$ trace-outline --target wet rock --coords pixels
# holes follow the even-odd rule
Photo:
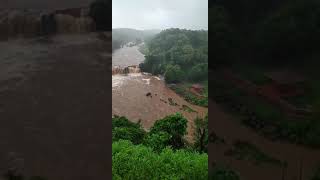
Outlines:
[[[179,105],[175,102],[174,102],[172,98],[168,98],[169,104],[173,106],[177,106]]]

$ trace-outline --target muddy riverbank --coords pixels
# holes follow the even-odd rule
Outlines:
[[[121,73],[117,74],[115,73],[112,77],[112,115],[126,116],[129,119],[135,122],[141,120],[142,126],[146,129],[151,128],[155,121],[173,113],[180,112],[188,119],[188,132],[187,139],[191,141],[193,140],[194,126],[194,119],[197,117],[204,117],[207,111],[207,108],[193,105],[187,102],[168,87],[162,78],[148,74],[132,71],[131,73],[125,74]],[[144,61],[144,57],[138,50],[138,46],[127,47],[117,50],[112,57],[113,69],[135,65],[136,65]],[[187,112],[183,107],[188,107],[194,110],[194,112]]]

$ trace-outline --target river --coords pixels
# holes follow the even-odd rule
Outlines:
[[[126,75],[122,74],[114,74],[112,77],[112,111],[113,115],[125,116],[130,120],[136,122],[140,120],[143,127],[147,130],[152,127],[155,121],[171,114],[178,112],[182,113],[188,120],[188,133],[185,137],[191,141],[193,140],[194,126],[194,119],[197,117],[204,117],[207,111],[207,108],[193,105],[187,102],[168,87],[162,79],[162,78],[145,73],[138,73],[135,71]],[[113,68],[124,67],[136,65],[144,61],[144,55],[140,53],[137,46],[125,47],[115,51],[112,56],[112,60]],[[181,109],[183,105],[190,107],[197,112],[187,112]],[[177,105],[170,105],[169,101],[170,97]],[[152,95],[147,96],[148,92]]]

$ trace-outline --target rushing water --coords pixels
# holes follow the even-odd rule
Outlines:
[[[167,87],[162,78],[145,73],[140,73],[136,71],[129,71],[133,73],[126,74],[116,73],[112,76],[112,111],[113,115],[125,116],[129,119],[136,122],[140,120],[144,128],[149,129],[155,121],[166,116],[180,111],[189,121],[187,138],[191,141],[194,127],[193,120],[198,116],[203,117],[208,110],[205,108],[193,105],[187,102],[173,91]],[[134,46],[135,47],[127,47],[117,50],[112,57],[113,68],[115,69],[120,67],[124,68],[128,66],[136,65],[144,61],[144,56],[138,51],[138,47]],[[183,106],[188,106],[197,112],[187,112],[182,109]],[[170,97],[178,105],[170,105],[169,101]],[[147,96],[148,92],[152,95]]]

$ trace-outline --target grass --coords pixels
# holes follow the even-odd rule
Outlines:
[[[204,89],[204,90],[201,95],[204,97],[200,97],[190,92],[189,90],[192,85],[192,83],[186,82],[181,83],[171,87],[171,89],[175,91],[178,95],[182,96],[186,101],[192,104],[204,107],[208,107],[208,81],[204,81],[199,84],[203,85]]]
[[[181,110],[192,113],[193,112],[198,112],[194,110],[193,109],[186,105],[182,105],[182,106]]]
[[[236,141],[235,143],[234,141],[233,148],[225,153],[227,154],[225,155],[229,155],[239,160],[247,160],[254,163],[255,164],[259,165],[262,164],[270,164],[272,165],[279,166],[283,165],[282,161],[279,160],[268,155],[259,149],[254,145],[247,142],[241,141]]]

